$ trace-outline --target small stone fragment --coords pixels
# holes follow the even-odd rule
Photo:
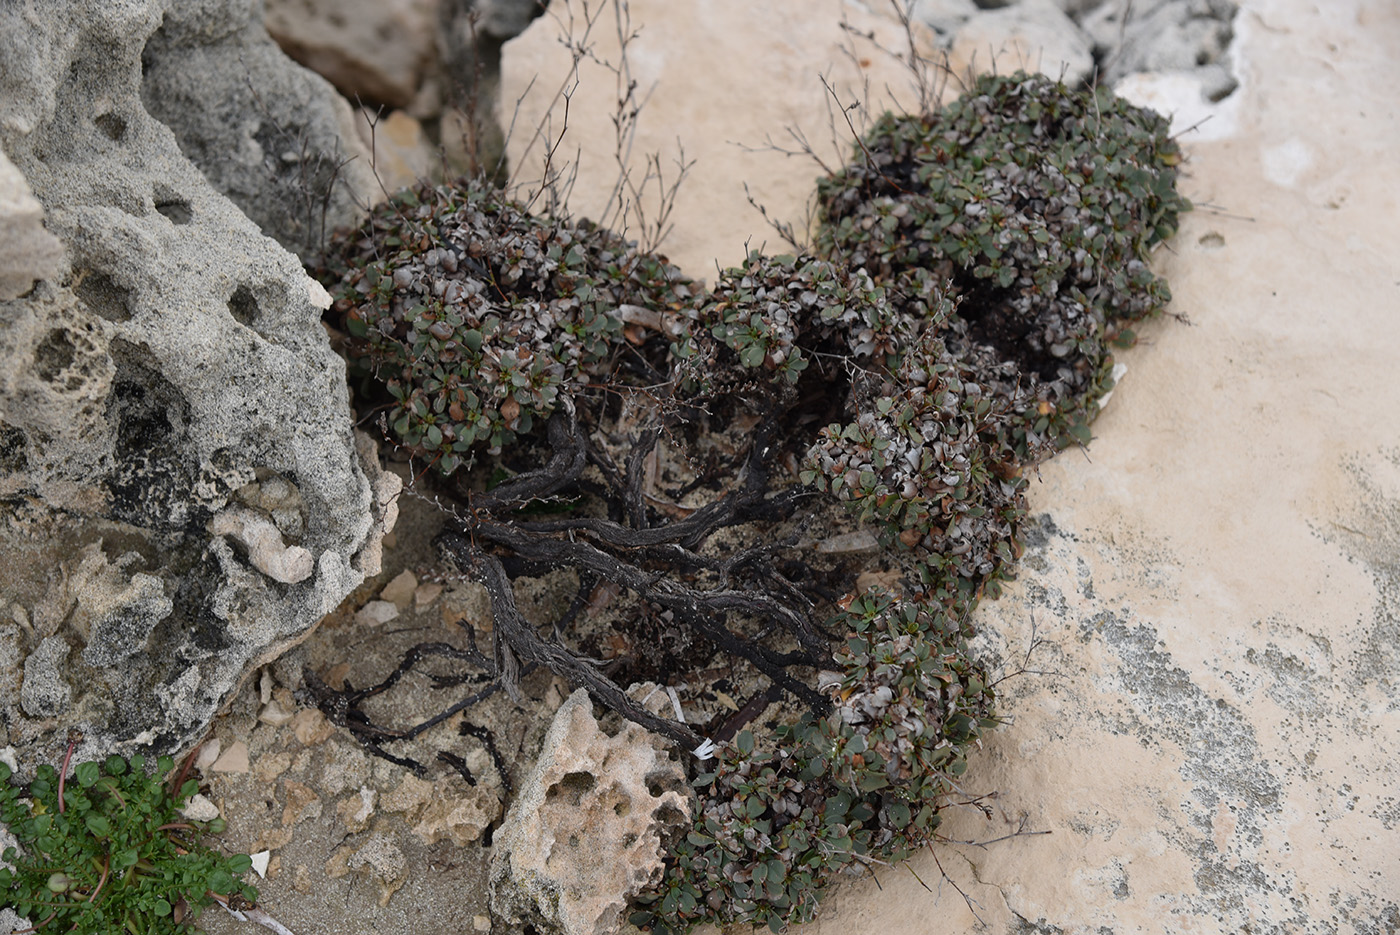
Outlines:
[[[313,819],[319,816],[322,810],[321,802],[317,793],[305,784],[289,779],[284,779],[283,783],[286,799],[286,803],[282,817],[282,825],[288,826],[304,819]]]
[[[253,850],[260,850],[275,851],[287,846],[292,841],[293,831],[289,828],[280,828],[278,829],[268,829],[262,832],[253,846]]]
[[[477,914],[473,917],[472,924],[475,931],[482,932],[489,932],[491,929],[491,921],[489,916]]]
[[[284,707],[280,701],[274,699],[263,707],[258,716],[259,721],[274,727],[278,727],[293,719],[294,715]]]
[[[307,746],[314,746],[324,742],[335,733],[335,726],[329,722],[319,710],[313,709],[303,709],[296,714],[292,720],[293,729],[298,741]]]
[[[246,773],[250,772],[249,759],[249,751],[246,742],[240,740],[232,743],[210,766],[211,771],[215,772],[238,773]]]
[[[280,752],[260,756],[253,770],[254,774],[261,782],[270,784],[290,767],[292,760],[291,753]]]
[[[260,878],[266,878],[266,873],[271,856],[270,851],[264,850],[249,855],[253,870],[257,873]]]
[[[180,813],[190,820],[197,821],[209,821],[219,816],[219,808],[203,794],[196,794],[188,799],[185,805],[180,809]]]
[[[416,610],[421,611],[430,605],[442,594],[444,587],[441,583],[430,582],[420,584],[414,594],[414,606]]]
[[[434,784],[408,773],[396,788],[380,797],[379,808],[387,812],[403,812],[409,821],[415,820],[420,810],[426,806],[432,797]]]
[[[400,612],[395,603],[385,600],[375,600],[369,602],[356,613],[354,621],[363,626],[379,626],[396,618]]]
[[[379,907],[386,907],[395,892],[407,881],[407,861],[401,850],[384,834],[375,834],[360,848],[347,858],[346,866],[350,871],[367,869],[380,885]]]
[[[194,763],[195,768],[202,772],[210,771],[213,763],[218,759],[221,749],[221,742],[218,738],[214,738],[200,747]]]
[[[337,804],[336,813],[350,833],[357,833],[366,829],[374,813],[377,791],[363,785],[357,794],[344,799]]]
[[[380,598],[384,601],[390,602],[401,612],[406,610],[413,597],[418,585],[415,575],[410,570],[404,570],[387,584],[380,593]]]

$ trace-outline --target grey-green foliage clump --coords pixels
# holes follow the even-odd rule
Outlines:
[[[686,931],[700,922],[765,924],[778,933],[788,924],[810,920],[835,871],[852,862],[901,860],[930,840],[940,823],[940,809],[966,768],[966,751],[994,721],[994,692],[985,671],[968,657],[965,625],[941,607],[872,590],[828,623],[846,635],[822,681],[835,709],[825,717],[804,716],[764,743],[745,730],[723,748],[714,769],[694,779],[702,804],[691,832],[674,847],[665,878],[640,904],[631,921],[664,932]]]
[[[1179,214],[1191,206],[1174,188],[1181,154],[1164,117],[1116,98],[1109,90],[1075,91],[1044,75],[985,76],[948,107],[926,116],[884,115],[860,143],[853,164],[817,184],[822,221],[818,246],[829,257],[868,270],[878,283],[930,275],[950,280],[958,305],[947,340],[951,348],[971,361],[1016,363],[1015,381],[1030,391],[1016,432],[1023,453],[1032,453],[1043,438],[1061,446],[1088,438],[1097,398],[1112,386],[1109,344],[1132,342],[1131,324],[1159,310],[1171,299],[1166,283],[1146,265],[1150,247],[1175,233]]]
[[[705,366],[690,368],[703,377],[714,374],[714,366],[768,371],[795,385],[816,354],[848,356],[863,365],[886,366],[896,362],[899,347],[917,331],[917,323],[865,272],[807,255],[764,256],[754,251],[739,267],[723,271],[714,287],[699,303],[693,329],[673,350],[685,362],[705,348]],[[733,357],[719,360],[706,339],[710,337],[734,353]]]
[[[1009,439],[1012,414],[1023,399],[1016,387],[1003,394],[966,363],[949,354],[938,335],[937,322],[930,323],[891,372],[864,371],[853,377],[854,422],[826,426],[804,460],[801,480],[846,502],[861,519],[881,529],[886,544],[912,551],[920,571],[920,583],[938,605],[959,616],[970,612],[985,591],[997,596],[1001,581],[1010,578],[1019,550],[1017,535],[1026,513],[1021,461]]]
[[[377,210],[362,229],[341,237],[328,265],[337,309],[353,342],[352,355],[382,381],[393,399],[386,421],[403,444],[433,460],[442,472],[451,473],[467,459],[474,445],[496,451],[532,429],[555,409],[561,393],[584,394],[591,386],[625,378],[621,371],[629,364],[645,378],[655,376],[644,346],[650,334],[664,359],[665,342],[654,340],[655,331],[626,333],[627,315],[633,310],[649,323],[691,301],[688,281],[662,258],[641,251],[615,234],[592,225],[537,217],[482,182],[407,191]]]
[[[866,272],[809,256],[751,254],[740,268],[726,270],[699,308],[691,335],[673,350],[711,393],[719,380],[737,381],[747,371],[783,385],[797,384],[814,359],[825,362],[818,380],[847,382],[850,420],[821,428],[804,457],[799,480],[846,503],[861,522],[874,523],[888,547],[912,553],[920,573],[919,589],[954,614],[967,614],[984,592],[1010,576],[1017,552],[1016,535],[1025,513],[1021,459],[1010,440],[1013,414],[1025,406],[1024,393],[1012,383],[994,380],[946,350],[942,336],[955,305],[931,279],[922,280],[916,293],[876,286]]]
[[[387,388],[388,425],[401,442],[482,488],[487,465],[470,470],[473,446],[493,453],[531,433],[530,467],[449,520],[441,541],[464,573],[488,582],[501,648],[584,684],[619,712],[692,748],[704,735],[734,736],[695,780],[699,802],[691,832],[671,850],[663,881],[637,901],[635,923],[675,933],[705,922],[784,925],[809,918],[836,868],[852,862],[896,859],[930,840],[969,751],[994,721],[992,684],[966,647],[972,609],[1013,573],[1026,506],[1024,471],[1073,440],[1086,441],[1099,396],[1111,386],[1110,343],[1131,338],[1130,323],[1159,309],[1169,294],[1145,264],[1150,245],[1171,234],[1186,203],[1173,189],[1179,153],[1162,119],[1099,92],[1082,94],[1041,76],[986,77],[947,110],[920,117],[885,117],[856,149],[856,162],[817,186],[823,221],[816,255],[750,256],[705,292],[659,258],[590,225],[539,216],[482,186],[420,190],[387,207],[337,246],[330,287],[358,358]],[[673,677],[718,664],[757,680],[752,703],[780,689],[808,712],[772,733],[747,729],[750,704],[702,728],[627,708],[627,680]],[[790,547],[820,497],[838,500],[880,534],[884,563],[905,573],[896,591],[857,593],[859,568]],[[506,556],[525,568],[575,568],[582,585],[573,609],[547,628],[520,620]],[[606,672],[582,643],[574,617],[603,578],[639,608],[614,624],[627,648]],[[656,640],[657,609],[687,636],[685,659]],[[532,522],[526,512],[567,500],[570,515]],[[718,532],[748,524],[758,531],[752,546]],[[511,674],[481,657],[487,675],[508,686]],[[664,438],[673,471],[652,458]]]
[[[103,764],[83,762],[63,782],[51,765],[40,766],[26,791],[10,783],[11,768],[0,762],[0,819],[22,846],[7,848],[2,856],[13,867],[0,870],[0,904],[29,919],[39,932],[75,932],[84,935],[160,935],[190,931],[202,910],[214,901],[214,894],[256,900],[257,890],[238,881],[252,864],[246,854],[222,855],[210,847],[209,837],[225,830],[221,817],[204,823],[182,817],[177,808],[198,789],[198,783],[188,779],[171,795],[163,779],[175,766],[169,757],[160,757],[155,776],[146,775],[144,758],[109,757]]]

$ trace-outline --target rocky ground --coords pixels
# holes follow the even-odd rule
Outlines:
[[[1077,76],[1097,63],[1125,94],[1173,113],[1188,154],[1186,192],[1199,206],[1157,261],[1176,293],[1171,315],[1147,327],[1088,449],[1048,463],[1031,489],[1034,522],[1019,582],[978,613],[985,653],[1027,673],[1005,684],[1009,720],[970,765],[968,792],[991,797],[954,815],[948,846],[843,886],[810,929],[820,932],[1383,932],[1400,930],[1397,779],[1400,496],[1397,299],[1395,58],[1400,18],[1381,0],[1246,0],[1233,16],[1215,0],[1175,4],[1028,0],[1007,4],[920,0],[913,39],[928,54],[946,50],[955,67],[1035,65]],[[345,601],[299,646],[268,662],[309,621],[300,606],[281,630],[239,643],[244,655],[203,689],[207,709],[244,676],[205,738],[201,761],[210,799],[229,819],[228,845],[264,856],[263,909],[298,934],[512,931],[488,911],[489,858],[503,808],[522,785],[569,686],[541,675],[526,680],[523,707],[494,696],[393,751],[432,764],[432,782],[368,753],[306,702],[306,668],[333,685],[365,686],[390,674],[411,645],[490,632],[480,591],[444,583],[429,543],[439,516],[426,502],[403,497],[397,531],[374,550],[373,470],[357,466],[347,431],[334,439],[355,520],[333,531],[311,524],[356,573],[333,579]],[[677,198],[667,253],[693,275],[740,260],[747,242],[779,239],[747,201],[744,183],[772,218],[801,224],[818,166],[784,154],[799,127],[824,159],[841,160],[849,132],[818,77],[825,75],[838,100],[908,100],[907,71],[880,49],[901,47],[905,30],[878,3],[714,3],[701,6],[632,2],[632,73],[651,93],[633,151],[696,160]],[[441,169],[428,137],[452,144],[478,131],[470,101],[442,83],[467,46],[434,43],[434,4],[408,2],[351,18],[269,2],[266,22],[280,43],[347,93],[397,108],[372,129],[341,100],[341,141],[370,140],[385,184]],[[15,147],[27,112],[9,103],[5,147],[39,194],[50,223],[103,278],[71,286],[119,327],[155,312],[168,271],[197,262],[143,238],[144,224],[205,217],[225,210],[192,170],[173,168],[183,199],[127,189],[117,183],[56,201],[43,155]],[[483,60],[501,55],[501,122],[540,126],[572,64],[558,37],[570,21],[558,3],[516,40],[529,18],[491,20]],[[578,213],[601,216],[616,172],[611,74],[585,61],[568,128]],[[308,302],[239,268],[218,272],[215,304],[297,349]],[[412,725],[468,691],[413,674],[366,708],[380,724]],[[41,719],[72,716],[59,681],[51,693],[5,694],[11,745],[39,741]],[[277,225],[271,191],[206,162],[198,168],[264,229]],[[125,281],[92,233],[106,223],[142,246],[139,280]],[[519,182],[540,177],[541,147],[517,131],[506,146]],[[57,546],[19,550],[14,535],[0,543],[15,568],[62,560]],[[33,627],[47,586],[38,579],[5,594]],[[305,172],[314,137],[258,138]],[[180,131],[184,152],[220,152],[213,126]],[[183,36],[170,29],[151,59],[176,69]],[[256,930],[214,908],[204,924],[213,935]],[[143,581],[129,575],[100,591],[137,603]],[[54,268],[56,247],[29,236],[34,268]],[[306,253],[308,229],[281,224],[283,246]],[[377,186],[363,159],[343,171],[365,193]],[[72,489],[62,463],[43,477],[55,498]],[[131,387],[144,360],[128,353],[114,382]],[[598,31],[598,58],[616,62],[610,23]],[[318,487],[304,516],[342,508]],[[145,222],[89,208],[110,196]],[[482,739],[459,730],[489,725],[505,775]],[[535,603],[549,611],[562,591],[543,580]],[[155,119],[180,124],[165,96],[149,105]],[[454,751],[476,783],[433,758]],[[119,133],[156,133],[130,111]],[[30,676],[14,636],[10,664]],[[263,585],[233,582],[238,594],[263,594]]]

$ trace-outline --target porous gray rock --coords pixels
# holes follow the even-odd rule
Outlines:
[[[270,37],[260,15],[262,6],[254,0],[202,0],[198,4],[166,0],[159,28],[151,34],[141,53],[141,98],[147,112],[172,130],[183,154],[195,164],[217,191],[225,195],[266,233],[307,262],[316,261],[326,237],[337,228],[357,224],[368,205],[382,197],[367,153],[360,144],[351,107],[324,78],[294,63]]]
[[[910,9],[910,22],[920,23],[932,30],[941,44],[947,45],[960,28],[970,19],[978,14],[979,7],[971,0],[917,0]]]
[[[1127,75],[1142,72],[1185,72],[1222,63],[1233,36],[1233,21],[1237,8],[1232,0],[1107,0],[1082,17],[1082,26],[1103,56],[1103,79],[1115,83]],[[1209,94],[1217,100],[1232,91],[1235,85],[1232,78],[1223,85],[1217,75],[1213,77]]]
[[[492,911],[512,926],[531,924],[540,932],[570,935],[608,935],[618,930],[628,899],[661,877],[664,843],[688,824],[691,806],[681,765],[668,759],[656,736],[629,722],[613,737],[604,732],[594,717],[587,692],[579,688],[557,710],[537,762],[494,836],[490,882]]]
[[[330,349],[319,318],[330,299],[297,262],[214,188],[144,104],[154,87],[173,87],[177,68],[228,68],[227,83],[257,86],[257,67],[239,64],[238,47],[255,63],[272,61],[253,40],[249,0],[34,1],[0,6],[0,145],[44,209],[46,227],[64,246],[61,261],[24,296],[0,302],[0,590],[8,637],[26,657],[19,691],[0,691],[0,717],[24,767],[62,755],[67,726],[84,730],[79,758],[114,752],[172,752],[198,735],[247,671],[298,641],[378,564],[379,539],[391,525],[398,479],[381,471],[373,449],[352,431],[343,363]],[[220,535],[211,521],[230,507],[254,516],[293,553],[292,571],[261,568],[248,538]],[[245,133],[270,119],[247,97],[214,108],[198,97],[162,106],[201,109]]]
[[[330,80],[348,99],[403,108],[413,100],[424,72],[434,58],[438,0],[267,0],[264,20],[270,35],[292,58]]]

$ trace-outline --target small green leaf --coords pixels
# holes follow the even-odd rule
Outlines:
[[[81,787],[86,789],[92,787],[100,777],[100,770],[99,765],[95,762],[85,762],[77,766],[75,770],[75,775],[78,782]]]

